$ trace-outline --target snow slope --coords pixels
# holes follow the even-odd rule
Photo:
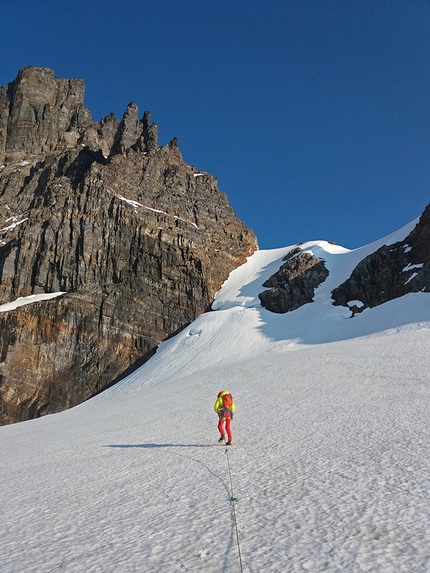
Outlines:
[[[32,421],[0,428],[0,569],[1,573],[44,572],[166,572],[223,573],[240,571],[225,447],[217,444],[217,419],[212,409],[217,393],[224,388],[232,392],[236,403],[232,446],[229,453],[243,568],[247,572],[354,572],[403,573],[430,571],[430,294],[411,294],[351,318],[350,310],[330,305],[330,291],[347,277],[358,261],[381,245],[405,238],[415,222],[391,236],[353,252],[318,240],[301,246],[325,258],[330,277],[317,289],[314,302],[286,315],[275,315],[261,308],[258,298],[262,283],[278,269],[289,248],[258,252],[232,274],[217,295],[213,311],[202,316],[175,337],[163,343],[149,362],[111,389],[72,410]]]

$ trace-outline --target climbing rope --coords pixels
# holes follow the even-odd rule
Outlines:
[[[233,509],[234,522],[236,533],[237,544],[239,557],[240,567],[241,573],[243,573],[243,567],[242,562],[240,545],[236,514],[235,505],[237,498],[234,497],[232,479],[228,452],[229,448],[226,447],[225,451],[227,458],[228,468],[230,481],[231,493],[230,501],[231,501]]]

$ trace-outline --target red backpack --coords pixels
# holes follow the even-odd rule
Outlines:
[[[230,393],[226,393],[226,394],[222,396],[222,408],[225,410],[232,410],[233,398],[231,394]]]

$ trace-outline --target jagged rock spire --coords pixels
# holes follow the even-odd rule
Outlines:
[[[139,120],[137,104],[130,103],[120,121],[112,113],[99,122],[92,122],[90,111],[83,106],[84,81],[56,79],[52,70],[25,67],[14,82],[0,89],[0,248],[0,304],[33,294],[66,292],[62,297],[21,307],[13,311],[0,312],[0,390],[2,402],[1,423],[24,420],[75,405],[111,383],[136,362],[146,360],[160,342],[210,307],[215,293],[231,271],[258,247],[254,234],[236,216],[225,195],[218,190],[216,178],[185,163],[175,142],[158,147],[157,128],[148,111]]]

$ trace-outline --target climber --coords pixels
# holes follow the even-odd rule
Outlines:
[[[225,424],[225,430],[227,434],[228,441],[226,443],[227,446],[232,445],[231,421],[233,418],[233,413],[235,410],[235,406],[232,395],[226,391],[219,392],[214,407],[214,411],[219,415],[218,429],[221,435],[218,441],[221,444],[226,438],[224,430],[224,422]]]

